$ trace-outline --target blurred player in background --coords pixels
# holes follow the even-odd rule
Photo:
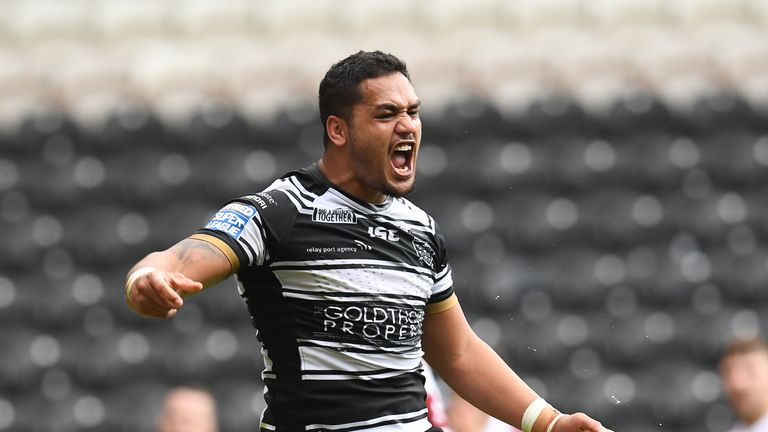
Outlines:
[[[424,385],[426,393],[426,404],[428,411],[428,419],[433,426],[444,428],[448,426],[448,418],[445,404],[445,400],[437,380],[430,366],[426,363],[423,364]]]
[[[157,424],[157,432],[218,432],[217,410],[214,399],[208,391],[202,388],[190,386],[181,386],[170,389],[166,394],[162,410],[159,416]]]
[[[390,54],[360,51],[333,65],[320,84],[319,107],[324,129],[324,154],[316,164],[285,175],[261,192],[234,199],[222,208],[204,228],[165,251],[151,253],[130,269],[125,289],[129,308],[143,316],[171,318],[183,304],[182,295],[194,293],[234,275],[251,314],[264,354],[265,410],[260,421],[261,431],[430,431],[422,371],[422,355],[454,391],[484,411],[528,432],[600,432],[604,427],[584,414],[563,415],[544,401],[505,364],[499,356],[470,329],[454,292],[444,239],[433,218],[403,197],[414,187],[417,156],[421,140],[420,102],[412,85],[405,63]]]
[[[739,421],[735,426],[731,428],[729,432],[768,432],[768,343],[760,339],[736,340],[726,348],[720,363],[720,370],[723,388]]]

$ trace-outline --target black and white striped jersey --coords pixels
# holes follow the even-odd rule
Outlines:
[[[261,344],[266,367],[262,374],[267,407],[262,415],[260,430],[293,431],[408,431],[423,432],[429,429],[423,384],[421,338],[424,315],[447,309],[456,303],[444,240],[432,217],[405,199],[389,197],[382,205],[362,202],[333,187],[315,165],[280,177],[264,191],[228,202],[194,238],[212,243],[226,254],[235,268],[238,287],[247,304]]]

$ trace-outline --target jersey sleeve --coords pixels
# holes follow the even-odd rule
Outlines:
[[[255,203],[245,198],[241,198],[231,201],[213,215],[206,225],[190,237],[211,243],[222,251],[229,259],[234,270],[244,267],[263,264],[268,256],[266,245],[266,234],[263,221]]]
[[[437,247],[437,259],[434,283],[432,287],[432,293],[427,305],[427,313],[430,314],[441,312],[451,308],[457,304],[458,300],[455,294],[452,277],[452,270],[447,258],[447,249],[445,240],[437,224],[435,224],[435,240]]]

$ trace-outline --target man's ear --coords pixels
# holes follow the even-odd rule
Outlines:
[[[331,115],[326,119],[326,127],[330,144],[336,146],[343,146],[349,141],[349,129],[348,124],[342,117]]]

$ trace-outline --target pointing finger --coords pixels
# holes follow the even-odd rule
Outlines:
[[[149,294],[154,299],[158,306],[168,309],[181,307],[183,303],[181,298],[170,285],[167,278],[167,275],[149,274],[147,281],[150,285]]]
[[[168,280],[171,287],[178,293],[182,295],[187,294],[192,294],[201,291],[203,288],[203,284],[199,282],[193,280],[180,273],[168,273]]]

